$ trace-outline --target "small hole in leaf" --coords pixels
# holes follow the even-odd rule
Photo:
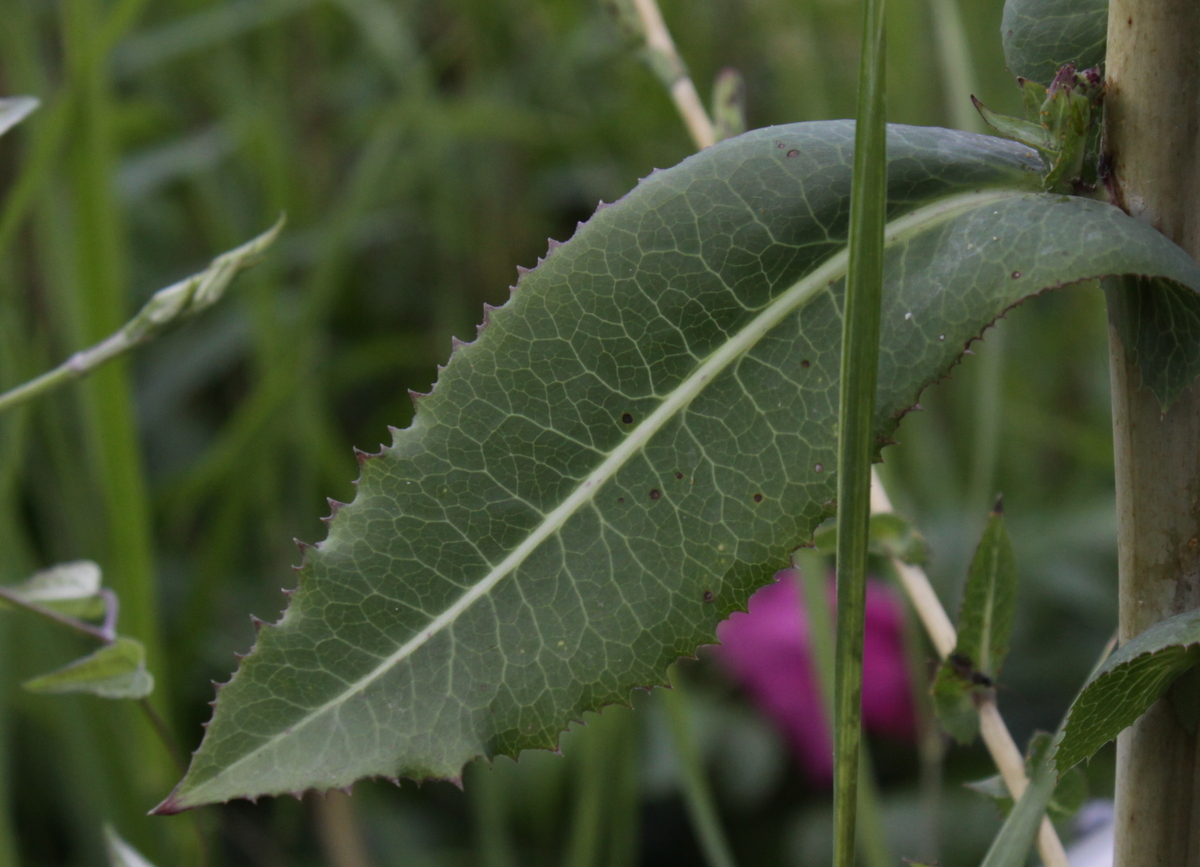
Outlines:
[[[632,414],[627,412],[622,415],[621,420],[624,424],[630,424],[633,422],[633,418]]]
[[[656,500],[660,499],[661,495],[661,491],[658,489],[651,489],[649,493],[650,500]]]

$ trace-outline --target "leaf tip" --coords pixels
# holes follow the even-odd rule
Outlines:
[[[189,808],[180,804],[177,798],[177,791],[170,794],[167,798],[148,812],[147,816],[169,816],[176,815]]]

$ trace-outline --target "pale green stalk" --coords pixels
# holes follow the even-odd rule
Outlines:
[[[883,240],[886,206],[886,157],[884,0],[864,0],[864,23],[849,231],[849,254],[844,313],[838,437],[837,641],[834,716],[835,769],[834,774],[834,867],[854,866],[861,734],[862,665],[872,448],[874,444],[873,413],[877,374],[883,275]]]
[[[27,382],[0,394],[0,414],[71,381],[88,375],[107,362],[152,339],[174,324],[216,303],[237,273],[257,260],[262,251],[273,242],[282,226],[282,219],[271,229],[236,249],[217,257],[207,269],[156,293],[129,322],[108,337],[91,347],[76,353],[57,367]]]
[[[1128,306],[1131,294],[1146,290],[1133,278],[1106,281],[1110,327],[1109,336],[1119,554],[1119,637],[1124,643],[1165,618],[1200,606],[1200,511],[1196,508],[1200,482],[1200,388],[1195,381],[1166,409],[1142,382],[1142,373],[1127,341],[1137,313]],[[1194,258],[1200,258],[1200,51],[1200,4],[1190,0],[1111,0],[1108,20],[1104,135],[1113,170],[1108,186],[1117,204],[1159,229]],[[1200,867],[1200,733],[1181,722],[1168,695],[1155,704],[1117,739],[1115,863],[1124,867]]]

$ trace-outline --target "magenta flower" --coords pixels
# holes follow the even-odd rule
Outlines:
[[[808,629],[794,569],[777,572],[776,582],[761,589],[751,597],[747,613],[736,613],[718,626],[716,656],[753,701],[785,734],[798,760],[814,781],[827,782],[832,779],[833,761],[831,735],[826,724],[808,638]],[[901,604],[888,586],[872,580],[867,583],[864,657],[863,724],[872,733],[911,741],[915,734],[915,721],[903,642],[903,618]]]

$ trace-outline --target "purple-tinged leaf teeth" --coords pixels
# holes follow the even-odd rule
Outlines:
[[[553,238],[548,238],[548,254],[551,253],[561,246],[564,242],[559,241]]]
[[[369,453],[355,447],[353,451],[356,458],[361,468],[371,456]]]
[[[266,623],[262,619],[252,614],[250,618],[254,628],[257,634],[261,630],[262,626]]]
[[[518,265],[516,268],[518,274],[518,278],[528,273],[532,270],[524,266]]]

